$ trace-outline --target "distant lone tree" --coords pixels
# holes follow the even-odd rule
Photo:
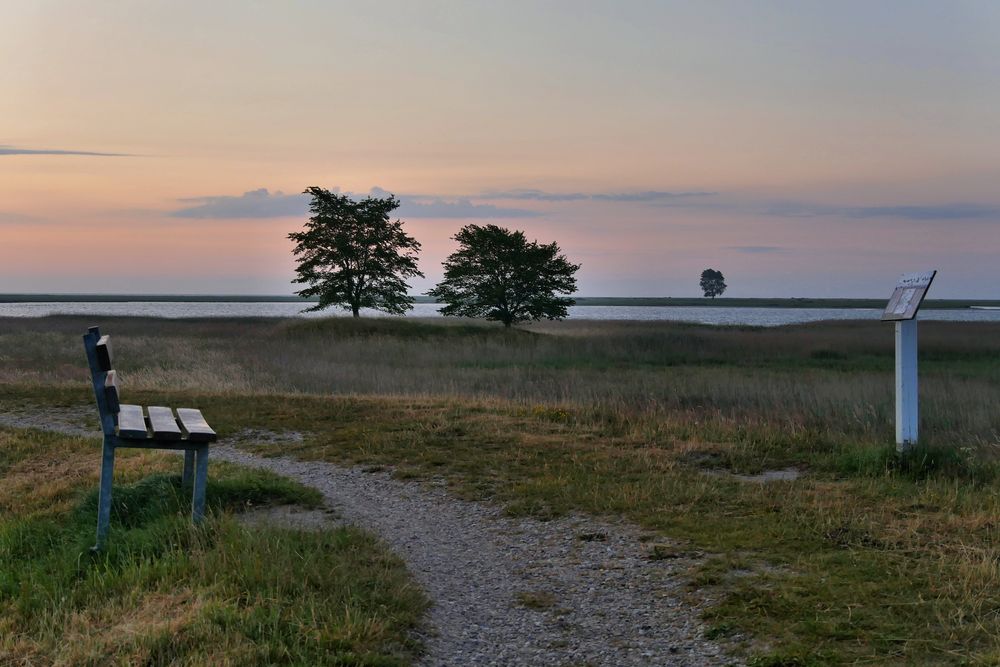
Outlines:
[[[700,285],[705,297],[715,298],[715,297],[723,294],[727,287],[723,274],[719,271],[710,268],[704,270],[701,275]]]
[[[528,242],[523,232],[510,230],[494,225],[479,226],[471,224],[462,228],[454,237],[461,247],[445,260],[445,279],[427,293],[447,304],[440,310],[443,315],[478,317],[501,322],[507,327],[520,322],[564,318],[567,314],[567,308],[576,302],[559,294],[572,294],[576,288],[575,272],[581,267],[568,261],[556,243],[540,244],[536,241]]]
[[[407,295],[407,278],[424,275],[417,269],[417,256],[421,244],[403,231],[401,220],[390,220],[390,213],[399,207],[400,202],[391,194],[383,198],[369,196],[359,201],[318,187],[309,187],[303,192],[312,196],[310,207],[311,216],[303,231],[289,234],[289,238],[296,243],[293,253],[298,258],[297,277],[293,282],[309,285],[296,293],[303,297],[318,297],[320,302],[306,310],[315,311],[334,305],[349,310],[358,318],[361,308],[371,308],[393,314],[402,314],[412,308],[413,299]]]

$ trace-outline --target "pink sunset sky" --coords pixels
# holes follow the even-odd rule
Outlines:
[[[403,199],[399,215],[424,248],[414,293],[424,292],[441,277],[440,261],[455,247],[450,237],[467,222],[514,227],[541,241],[555,240],[578,263],[580,295],[695,296],[702,268],[723,270],[733,296],[882,297],[900,272],[939,269],[931,297],[1000,299],[1000,2],[833,2],[78,2],[6,0],[0,14],[0,292],[291,294],[294,265],[287,236],[305,221],[304,187],[314,185],[359,194],[387,190]]]

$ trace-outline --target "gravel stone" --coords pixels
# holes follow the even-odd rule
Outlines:
[[[701,472],[707,476],[724,477],[742,482],[764,484],[772,482],[795,481],[803,475],[802,471],[794,467],[782,468],[784,469],[765,470],[757,474],[741,474],[719,469],[705,470]]]
[[[235,517],[238,522],[247,527],[270,526],[309,531],[320,531],[334,528],[341,524],[332,510],[326,509],[305,509],[295,506],[282,505],[271,507],[264,507],[241,512]]]
[[[19,409],[14,412],[0,412],[0,426],[11,428],[19,428],[45,430],[56,432],[71,436],[101,438],[101,429],[97,416],[96,406],[89,409],[83,408]]]

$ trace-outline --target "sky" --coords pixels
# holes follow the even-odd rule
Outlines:
[[[413,281],[413,293],[424,293],[442,277],[441,261],[457,247],[452,237],[464,224],[499,224],[543,242],[556,241],[579,269],[580,296],[696,296],[702,269],[721,269],[734,297],[887,297],[902,272],[938,269],[930,297],[1000,299],[1000,3],[904,0],[817,2],[476,1],[324,2],[138,2],[3,0],[0,15],[0,292],[246,294],[291,294],[295,266],[287,236],[307,220],[305,187],[318,186],[358,195],[392,192],[403,200],[398,215],[423,247],[420,264],[427,278]]]

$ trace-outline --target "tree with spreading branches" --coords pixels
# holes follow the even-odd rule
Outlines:
[[[320,302],[306,310],[313,311],[335,306],[351,311],[354,317],[359,317],[361,308],[370,308],[393,314],[402,314],[413,307],[413,299],[408,294],[407,278],[424,275],[417,269],[417,256],[422,245],[404,232],[400,219],[393,221],[389,215],[401,204],[391,193],[385,197],[370,196],[356,201],[348,196],[316,187],[309,187],[303,193],[311,195],[310,218],[302,231],[289,234],[289,238],[296,243],[293,252],[298,260],[296,283],[307,284],[297,294],[303,297],[318,297]]]
[[[727,287],[723,275],[720,271],[709,268],[704,270],[701,275],[700,285],[705,297],[714,298],[724,293]]]
[[[581,267],[569,262],[556,243],[540,244],[536,241],[528,242],[523,232],[510,230],[494,225],[482,226],[471,224],[462,228],[454,237],[460,248],[446,259],[444,280],[427,293],[446,304],[440,311],[444,315],[475,317],[502,322],[507,328],[517,323],[542,319],[560,319],[567,316],[567,308],[575,303],[573,299],[558,295],[571,294],[576,290],[575,272]]]

